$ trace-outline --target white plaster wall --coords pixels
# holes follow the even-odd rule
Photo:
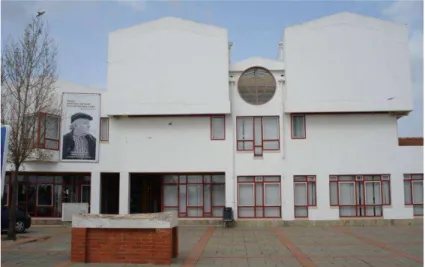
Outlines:
[[[285,112],[313,112],[396,111],[408,111],[413,109],[408,41],[408,29],[406,25],[397,24],[359,15],[344,12],[309,22],[285,28],[284,33],[284,59],[286,71],[287,98],[285,100]]]
[[[410,207],[404,207],[403,173],[417,172],[422,173],[423,165],[422,147],[399,147],[398,142],[396,117],[384,114],[352,114],[350,115],[306,115],[306,132],[307,138],[296,140],[290,139],[290,120],[289,115],[285,116],[285,132],[288,137],[287,144],[285,162],[283,193],[286,197],[283,203],[284,217],[289,220],[294,219],[293,210],[294,200],[292,179],[294,175],[316,175],[317,182],[317,208],[310,208],[309,219],[314,220],[330,220],[339,218],[338,208],[330,207],[329,200],[329,175],[336,174],[391,174],[391,206],[384,208],[384,218],[392,219],[401,218],[411,218],[413,214]]]
[[[170,17],[169,17],[109,33],[108,69],[108,92],[104,107],[108,115],[127,114],[137,115],[156,114],[196,114],[229,113],[230,107],[228,92],[228,38],[226,29]]]

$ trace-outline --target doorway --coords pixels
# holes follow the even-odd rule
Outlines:
[[[120,173],[101,173],[101,201],[100,214],[119,214],[119,185]]]
[[[130,214],[139,213],[152,213],[161,212],[161,185],[162,175],[154,174],[130,174]]]

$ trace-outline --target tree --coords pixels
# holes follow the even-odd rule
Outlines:
[[[10,198],[8,239],[16,240],[15,230],[18,187],[18,174],[25,161],[41,150],[33,142],[38,138],[40,121],[38,114],[42,112],[58,114],[59,108],[55,91],[55,85],[57,78],[56,69],[57,47],[49,34],[48,28],[44,23],[41,16],[33,17],[30,24],[26,27],[22,36],[16,41],[7,42],[2,50],[1,72],[2,76],[2,111],[1,118],[2,122],[11,126],[9,145],[9,162],[13,167],[11,178],[11,194]]]

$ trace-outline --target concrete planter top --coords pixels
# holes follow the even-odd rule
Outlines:
[[[73,215],[72,220],[72,228],[93,228],[138,229],[155,229],[172,228],[178,226],[178,217],[176,212],[160,212],[162,213],[140,214],[112,215],[88,214],[81,214]]]

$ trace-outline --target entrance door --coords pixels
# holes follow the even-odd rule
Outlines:
[[[130,195],[130,213],[155,213],[161,211],[161,181],[162,177],[158,175],[131,174]]]

